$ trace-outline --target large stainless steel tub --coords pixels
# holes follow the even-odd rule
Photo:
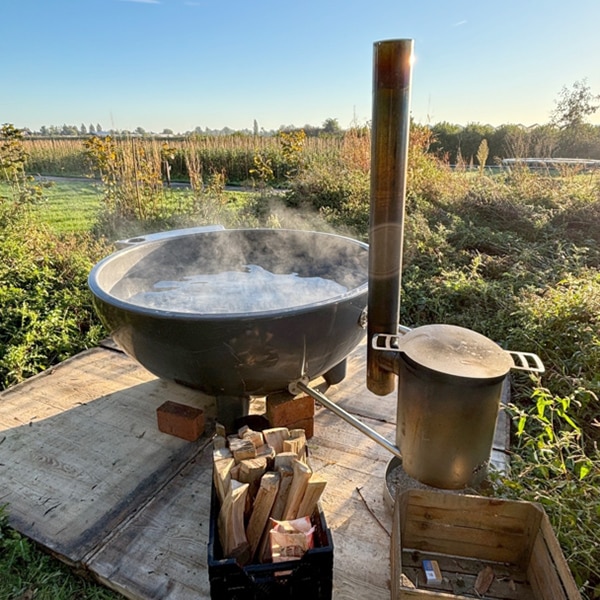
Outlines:
[[[323,375],[344,361],[365,334],[363,314],[367,301],[368,245],[349,238],[310,231],[249,229],[193,232],[166,236],[115,252],[97,264],[90,273],[89,282],[97,312],[113,338],[124,351],[157,376],[179,382],[215,396],[253,396],[286,389],[290,383],[304,376],[310,379]],[[272,273],[296,273],[303,278],[324,278],[341,284],[346,290],[332,297],[287,308],[262,310],[260,296],[251,300],[252,308],[243,312],[216,314],[140,306],[131,300],[133,296],[162,280],[179,280],[202,273],[211,274],[245,269],[248,265],[255,265]]]

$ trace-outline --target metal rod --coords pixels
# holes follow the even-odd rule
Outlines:
[[[374,43],[373,114],[372,123],[369,257],[368,339],[379,333],[396,333],[399,321],[402,255],[410,117],[410,89],[412,66],[413,40],[389,40]],[[395,386],[395,375],[382,365],[377,354],[368,344],[367,354],[367,388],[377,395],[385,395],[393,391]]]
[[[401,459],[402,457],[399,449],[385,438],[363,423],[358,419],[334,403],[319,391],[310,387],[301,381],[297,381],[293,385],[311,396],[322,405],[350,424],[377,443],[382,446],[395,456]]]

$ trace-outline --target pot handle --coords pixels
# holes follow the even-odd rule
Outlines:
[[[537,373],[545,373],[545,368],[540,358],[536,354],[524,352],[512,351],[507,351],[513,359],[514,365],[514,369]]]

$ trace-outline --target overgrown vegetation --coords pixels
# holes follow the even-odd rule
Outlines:
[[[479,331],[509,349],[537,352],[548,369],[542,377],[514,375],[510,413],[514,422],[509,473],[493,478],[495,494],[541,502],[547,511],[584,598],[600,598],[600,501],[599,407],[600,381],[600,200],[600,174],[567,170],[555,176],[519,168],[493,175],[454,167],[430,151],[435,141],[431,129],[413,126],[410,149],[401,320],[407,326],[447,322]],[[38,220],[13,197],[2,199],[0,230],[0,307],[3,329],[10,332],[0,349],[5,386],[94,343],[100,333],[89,303],[84,277],[95,260],[109,249],[101,236],[119,237],[124,220],[132,233],[187,224],[221,223],[227,226],[295,226],[316,229],[331,228],[367,240],[369,183],[369,130],[355,128],[317,152],[308,140],[270,140],[271,146],[248,146],[240,165],[232,166],[240,155],[222,168],[205,166],[195,144],[209,142],[190,139],[188,150],[139,154],[135,143],[111,149],[109,140],[100,140],[95,152],[110,163],[94,165],[105,181],[101,211],[92,236],[77,238],[50,233]],[[175,179],[177,159],[185,166],[191,187],[183,191],[165,187],[164,160],[173,165],[170,174]],[[234,171],[258,190],[255,194],[233,197],[224,189]],[[276,181],[284,186],[285,196],[274,194],[270,187]],[[478,141],[479,161],[484,164],[485,147]],[[135,161],[135,171],[126,164]]]

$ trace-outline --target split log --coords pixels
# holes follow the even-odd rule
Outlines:
[[[234,480],[239,481],[239,476],[240,466],[239,464],[235,464],[232,468],[230,474],[231,479]]]
[[[267,459],[267,470],[276,470],[274,465],[274,461],[276,454],[273,448],[267,444],[264,444],[256,449],[256,458],[262,457]]]
[[[274,462],[274,466],[275,470],[283,466],[293,468],[294,462],[298,459],[297,455],[293,452],[281,452],[275,456]]]
[[[218,450],[227,448],[227,441],[225,437],[216,435],[213,439],[212,444],[213,442],[213,448],[214,450]]]
[[[219,513],[218,524],[219,534],[225,557],[233,557],[243,560],[248,560],[249,548],[244,526],[244,509],[248,488],[248,484],[240,483],[232,479],[229,492],[225,497]]]
[[[275,428],[266,429],[262,432],[266,443],[273,447],[277,455],[283,451],[283,441],[289,439],[289,431],[287,427],[273,427]]]
[[[248,493],[250,498],[254,499],[259,488],[261,478],[265,473],[267,469],[267,458],[254,458],[242,460],[239,464],[239,473],[237,478],[240,482],[249,484],[249,489]]]
[[[298,518],[307,516],[311,517],[317,506],[317,504],[326,486],[326,480],[317,474],[313,473],[308,481],[304,495],[298,509],[297,516]]]
[[[247,439],[241,439],[233,436],[229,441],[229,447],[237,463],[241,462],[242,460],[254,458],[256,457],[256,449],[253,443]]]
[[[296,459],[293,468],[293,474],[292,483],[289,492],[282,520],[288,521],[296,518],[298,509],[302,500],[312,473],[312,469],[306,464]]]
[[[217,448],[213,447],[213,461],[215,462],[219,460],[233,458],[233,454],[232,454],[231,450],[225,447]]]
[[[270,514],[270,519],[281,520],[283,515],[293,478],[293,468],[285,466],[279,468],[278,471],[280,478],[278,491]],[[270,525],[270,520],[266,525],[257,555],[259,562],[269,562],[271,559],[271,552],[269,535]]]
[[[231,471],[235,464],[235,460],[231,457],[215,461],[213,465],[213,474],[214,484],[216,489],[220,504],[222,504],[229,490],[231,478]]]
[[[242,439],[247,439],[251,441],[257,450],[264,445],[264,437],[261,432],[248,429],[248,430],[239,437]]]
[[[277,520],[282,520],[289,493],[293,479],[293,467],[282,466],[284,467],[279,467],[277,472],[280,474],[280,484],[278,493],[272,510],[271,517]]]
[[[250,554],[253,558],[258,548],[270,516],[272,508],[278,492],[280,481],[280,473],[270,472],[264,475],[260,482],[260,487],[258,491],[252,509],[252,513],[246,531],[246,535],[250,548]]]
[[[304,430],[292,430],[290,433],[290,439],[284,440],[283,445],[283,452],[291,452],[295,453],[298,459],[306,463],[306,438]],[[292,431],[296,433],[296,437],[292,437]]]

